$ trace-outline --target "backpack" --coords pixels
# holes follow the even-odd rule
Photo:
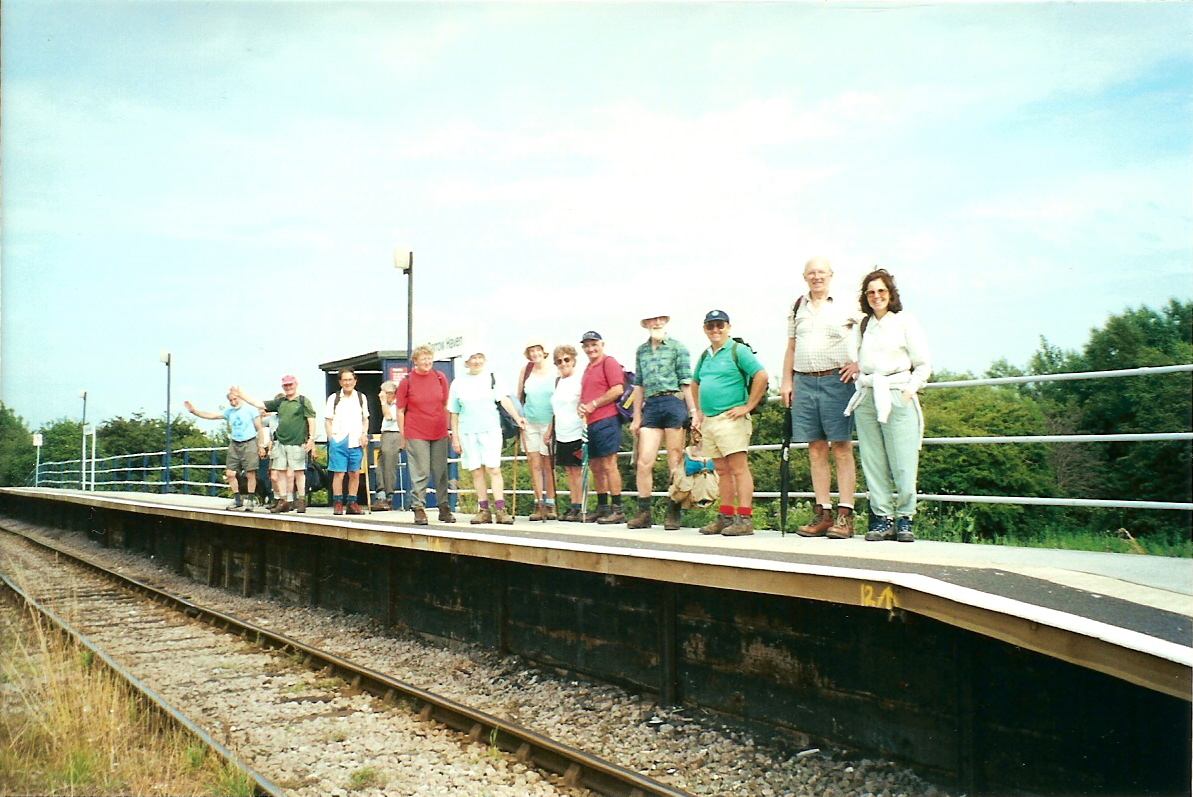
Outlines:
[[[738,369],[742,376],[748,397],[751,383],[751,379],[739,363],[737,355],[737,348],[739,344],[748,348],[751,352],[756,354],[753,348],[740,337],[732,337],[731,354],[734,364]],[[693,372],[698,375],[700,369],[708,354],[707,348],[701,355]],[[762,413],[765,404],[765,400],[760,400],[756,406],[750,412],[751,415],[758,415]]]
[[[340,402],[342,395],[342,391],[337,391],[333,404],[333,413]],[[360,406],[363,411],[364,405],[364,401],[363,396],[359,390],[353,392],[357,395]]]
[[[517,423],[499,400],[494,402],[498,412],[503,441],[511,439],[519,434],[520,429]],[[495,375],[491,373],[491,386],[494,390],[496,386]]]
[[[613,403],[616,409],[619,422],[623,424],[633,421],[633,394],[635,375],[633,371],[622,368],[622,380],[623,390],[621,396]]]

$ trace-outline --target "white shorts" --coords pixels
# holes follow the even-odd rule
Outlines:
[[[527,454],[536,452],[544,456],[550,456],[551,448],[547,441],[546,434],[552,422],[538,423],[527,421],[525,429],[522,433],[522,447]]]
[[[460,438],[461,452],[460,461],[465,470],[472,471],[482,467],[493,468],[500,467],[501,453],[503,439],[500,429],[476,433],[461,433]]]

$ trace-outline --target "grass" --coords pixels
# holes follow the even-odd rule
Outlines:
[[[86,795],[251,795],[253,782],[235,767],[228,766],[193,737],[147,709],[127,685],[102,667],[92,667],[91,654],[60,634],[52,632],[24,611],[0,603],[0,677],[0,794]]]

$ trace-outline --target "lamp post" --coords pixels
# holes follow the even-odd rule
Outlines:
[[[81,423],[82,435],[80,470],[80,489],[86,491],[86,419],[88,392],[84,389],[79,391],[78,395],[83,400],[82,425]]]
[[[163,485],[163,493],[170,493],[171,435],[171,393],[172,359],[171,353],[166,350],[162,350],[159,355],[159,360],[167,366],[166,412],[165,443]]]
[[[399,245],[394,251],[394,267],[407,275],[408,279],[407,335],[407,344],[406,348],[407,360],[407,371],[412,370],[411,353],[412,349],[413,309],[413,252]]]

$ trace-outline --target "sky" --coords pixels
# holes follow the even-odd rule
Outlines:
[[[706,310],[722,308],[774,376],[783,361],[786,313],[802,289],[802,264],[819,254],[834,264],[834,292],[852,303],[868,269],[887,267],[929,338],[934,370],[980,374],[999,358],[1023,367],[1043,339],[1076,350],[1111,313],[1193,297],[1193,3],[530,3],[46,1],[5,0],[0,11],[0,398],[32,426],[82,413],[79,390],[88,390],[88,420],[164,414],[167,374],[158,352],[171,351],[172,406],[222,407],[230,383],[261,397],[277,392],[281,374],[296,373],[303,393],[322,396],[320,363],[406,345],[408,279],[392,265],[395,246],[413,250],[414,342],[464,334],[510,382],[528,337],[575,344],[588,328],[602,332],[609,352],[631,367],[644,316],[671,315],[670,333],[696,352],[707,344],[700,325]]]

